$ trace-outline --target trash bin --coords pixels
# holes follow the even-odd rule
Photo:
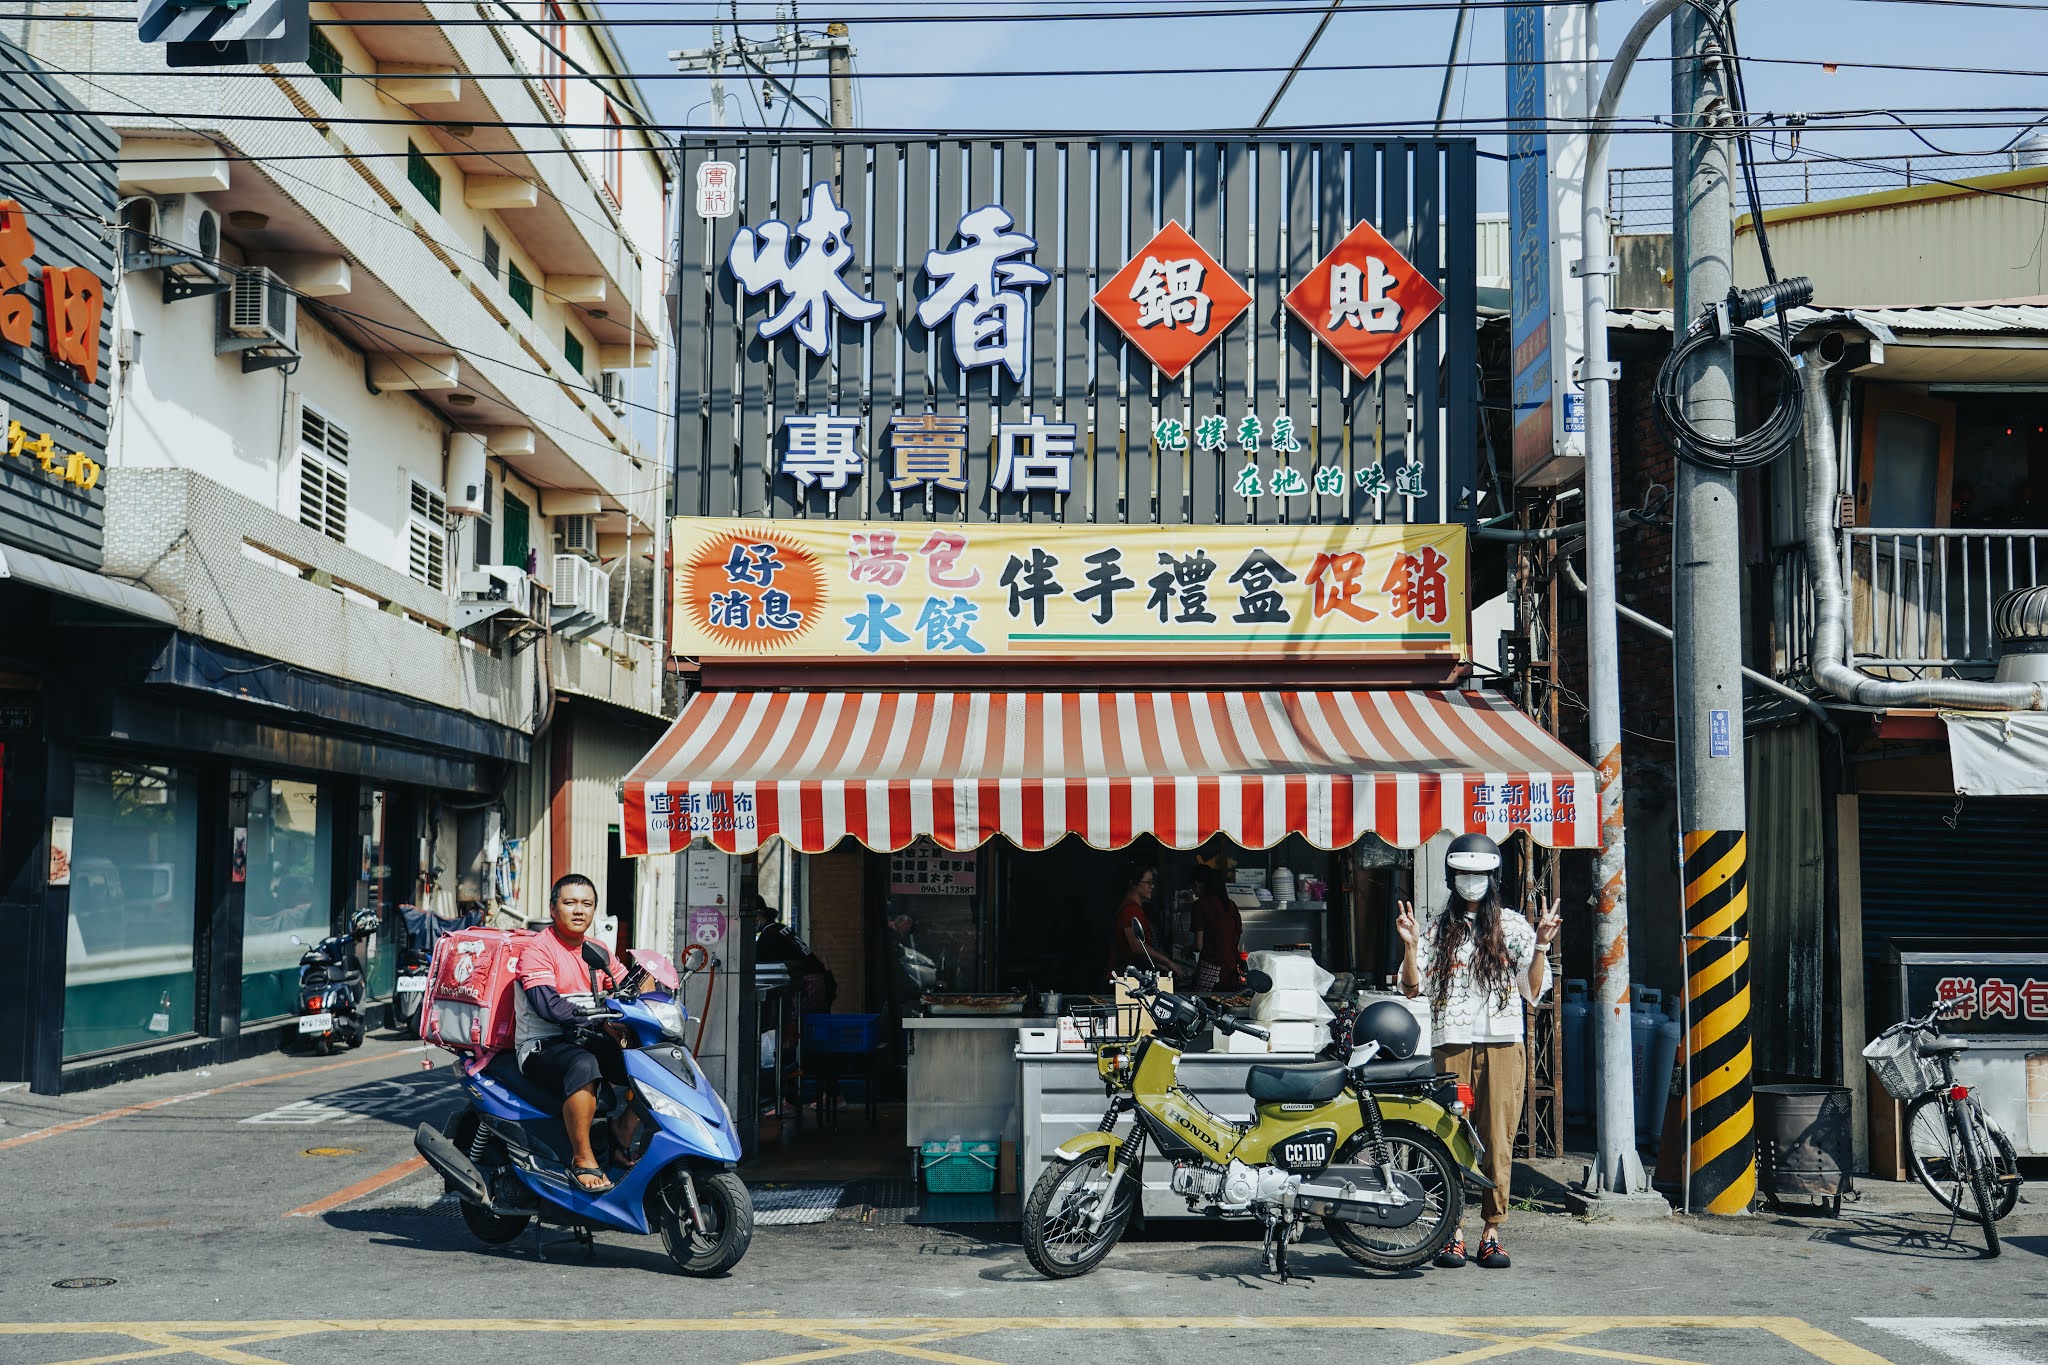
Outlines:
[[[1848,1087],[1814,1084],[1776,1084],[1754,1086],[1759,1192],[1774,1201],[1786,1195],[1828,1202],[1831,1215],[1839,1217],[1841,1197],[1853,1188],[1851,1127],[1853,1114],[1851,1091]]]

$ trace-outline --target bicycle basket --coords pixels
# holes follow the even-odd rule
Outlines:
[[[1917,1033],[1910,1029],[1887,1033],[1872,1041],[1862,1053],[1876,1077],[1890,1095],[1901,1101],[1911,1101],[1934,1087],[1936,1079],[1926,1062],[1917,1051]]]
[[[1083,1044],[1089,1046],[1127,1044],[1135,1041],[1139,1033],[1139,1004],[1127,1003],[1076,1004],[1069,1011]]]

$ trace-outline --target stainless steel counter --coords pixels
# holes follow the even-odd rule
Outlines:
[[[905,1017],[909,1062],[907,1085],[906,1138],[910,1145],[955,1139],[1017,1141],[1022,1134],[1019,1116],[1021,1073],[1015,1060],[1019,1028],[1054,1026],[1055,1020],[1021,1015]]]

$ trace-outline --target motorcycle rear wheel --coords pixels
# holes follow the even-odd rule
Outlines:
[[[698,1207],[703,1213],[705,1227],[689,1227],[687,1198],[682,1187],[685,1171],[674,1167],[658,1176],[651,1193],[657,1224],[664,1246],[679,1271],[698,1278],[724,1274],[742,1259],[750,1245],[755,1225],[751,1199],[743,1181],[733,1172],[698,1173],[693,1177]]]
[[[466,1200],[459,1200],[460,1216],[474,1237],[488,1245],[502,1245],[512,1242],[525,1231],[530,1221],[530,1217],[501,1215]],[[466,1155],[471,1151],[479,1120],[472,1110],[459,1116],[448,1136]],[[486,1149],[480,1167],[494,1167],[503,1163],[505,1154],[502,1144],[493,1136]]]
[[[1118,1186],[1115,1205],[1103,1218],[1097,1230],[1090,1233],[1082,1223],[1100,1199],[1100,1184],[1108,1178],[1108,1157],[1105,1151],[1097,1150],[1073,1161],[1053,1161],[1037,1181],[1026,1207],[1023,1222],[1025,1248],[1032,1267],[1048,1278],[1072,1278],[1092,1271],[1116,1245],[1138,1206],[1141,1184],[1136,1168]]]
[[[1458,1167],[1439,1137],[1416,1124],[1395,1121],[1384,1127],[1394,1169],[1413,1175],[1423,1187],[1426,1205],[1416,1222],[1401,1228],[1384,1228],[1326,1217],[1323,1224],[1332,1242],[1352,1260],[1371,1269],[1394,1272],[1416,1268],[1432,1259],[1453,1234],[1462,1215],[1464,1194]],[[1368,1134],[1360,1132],[1337,1153],[1339,1164],[1371,1159]]]

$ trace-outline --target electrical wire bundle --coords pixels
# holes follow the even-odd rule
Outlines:
[[[1727,298],[1705,306],[1661,365],[1654,384],[1653,409],[1658,426],[1679,459],[1698,468],[1727,473],[1760,466],[1782,455],[1800,435],[1803,421],[1803,395],[1798,360],[1791,352],[1788,311],[1812,299],[1813,285],[1805,276],[1780,281],[1772,258],[1747,114],[1748,105],[1732,28],[1713,4],[1690,0],[1714,32],[1728,63],[1728,85],[1737,127],[1733,139],[1767,284],[1754,290],[1731,290]],[[1745,351],[1764,359],[1777,373],[1778,389],[1772,412],[1749,431],[1726,437],[1705,433],[1687,417],[1681,385],[1692,359],[1725,341],[1738,355]],[[1776,327],[1763,331],[1747,325],[1766,316],[1775,319]]]

